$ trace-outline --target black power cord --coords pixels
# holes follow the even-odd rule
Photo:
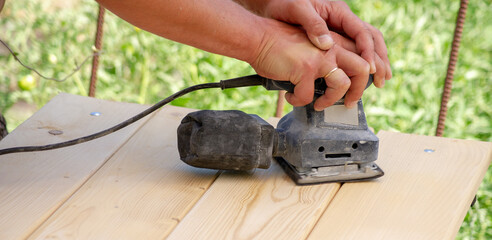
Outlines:
[[[262,77],[258,75],[251,75],[249,76],[240,77],[232,79],[224,80],[219,82],[200,84],[189,87],[179,91],[164,99],[138,114],[114,126],[96,133],[64,142],[57,143],[39,146],[25,146],[0,149],[0,155],[23,152],[45,151],[71,146],[93,140],[115,132],[139,120],[172,101],[188,93],[201,89],[216,88],[227,89],[232,88],[254,86],[263,85],[268,90],[293,89],[294,85],[287,81],[278,81]]]
[[[117,131],[139,120],[172,101],[188,93],[198,90],[202,89],[215,88],[221,88],[221,82],[217,82],[215,83],[208,83],[196,85],[189,87],[177,92],[155,104],[147,109],[136,115],[114,126],[96,133],[82,137],[67,141],[58,143],[45,145],[41,146],[25,146],[2,149],[0,149],[0,155],[8,154],[13,153],[26,152],[43,151],[61,148],[70,146],[82,143],[96,139],[107,135]]]

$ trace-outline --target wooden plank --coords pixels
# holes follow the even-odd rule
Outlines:
[[[47,218],[87,180],[138,128],[144,122],[140,121],[111,135],[86,143],[66,148],[42,152],[12,154],[0,156],[0,239],[16,239],[25,238]],[[101,100],[65,94],[60,94],[0,142],[0,148],[25,145],[42,145],[67,140],[92,133],[106,128],[115,124],[146,108],[147,107],[135,104],[117,104]],[[61,135],[52,135],[47,132],[54,129],[64,131]],[[89,116],[94,110],[103,113],[98,117]]]
[[[285,174],[276,163],[268,170],[258,170],[249,174],[228,172],[222,173],[209,190],[171,234],[167,239],[304,239],[309,233],[319,217],[325,209],[338,189],[339,184],[328,184],[302,187],[296,186]]]
[[[184,115],[192,110],[168,106],[164,108],[149,121],[90,179],[55,213],[30,237],[34,239],[45,238],[74,239],[162,239],[173,229],[213,182],[217,176],[217,171],[194,168],[185,164],[179,159],[177,148],[176,129]]]
[[[348,183],[343,185],[309,237],[309,239],[453,239],[458,231],[480,183],[483,178],[492,159],[492,143],[385,132],[378,133],[380,140],[380,153],[377,163],[385,172],[385,176],[373,182],[355,183]]]
[[[340,184],[328,184],[297,187],[290,178],[283,172],[278,164],[274,163],[268,170],[258,170],[248,173],[225,172],[220,175],[212,186],[171,234],[167,239],[304,239],[308,234],[339,188]],[[271,123],[279,120],[270,120]]]

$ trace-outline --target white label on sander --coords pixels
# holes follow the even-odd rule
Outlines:
[[[356,107],[349,109],[347,108],[343,105],[334,105],[330,107],[329,107],[324,110],[324,121],[327,123],[339,123],[358,126],[359,125],[358,118],[358,105],[356,105]]]

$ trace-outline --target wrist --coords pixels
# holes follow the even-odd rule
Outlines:
[[[263,52],[267,51],[268,45],[270,41],[272,35],[275,31],[275,20],[270,19],[258,16],[254,18],[253,24],[255,25],[256,33],[253,38],[248,39],[244,42],[247,44],[245,58],[239,60],[242,60],[248,63],[254,67],[257,63],[260,56]]]

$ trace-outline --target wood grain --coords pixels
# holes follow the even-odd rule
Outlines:
[[[20,153],[0,156],[0,239],[19,239],[27,236],[47,218],[87,180],[139,127],[145,121],[141,120],[125,129],[94,141],[66,148],[42,152]],[[60,94],[39,111],[0,142],[0,148],[24,145],[42,145],[71,139],[89,134],[104,129],[117,123],[146,108],[145,106],[134,104],[111,103],[107,101],[65,94]],[[48,133],[49,130],[60,130],[64,133],[56,136]],[[89,116],[92,111],[98,111],[103,114],[98,117]]]
[[[473,198],[483,178],[492,159],[492,143],[394,133],[382,131],[378,135],[380,139],[380,151],[377,163],[385,172],[385,176],[376,181],[360,183],[348,183],[343,185],[309,237],[309,239],[453,239],[458,231]]]
[[[176,145],[176,129],[183,116],[193,110],[174,107],[166,107],[146,121],[141,121],[123,130],[92,142],[53,151],[0,156],[0,239],[43,239],[50,238],[73,239],[201,239],[452,239],[456,235],[476,191],[492,159],[492,143],[421,136],[380,131],[380,153],[377,162],[385,172],[385,176],[375,181],[342,184],[327,184],[297,187],[275,162],[269,170],[258,170],[246,173],[224,172],[193,168],[179,161]],[[140,105],[111,102],[63,94],[58,96],[22,125],[0,142],[0,148],[20,145],[45,144],[66,140],[104,129],[146,108]],[[64,134],[55,136],[48,134],[48,130],[62,130]],[[101,117],[88,116],[91,111],[103,112]],[[279,119],[270,119],[273,126]]]
[[[85,184],[30,237],[34,239],[44,239],[48,238],[69,239],[162,239],[175,227],[214,181],[218,171],[194,168],[184,164],[179,158],[177,150],[176,129],[184,115],[193,110],[169,106],[164,108],[150,120]]]
[[[340,184],[327,184],[312,186],[296,186],[293,182],[281,169],[278,164],[273,163],[269,170],[258,170],[248,173],[226,172],[222,173],[207,192],[171,234],[167,239],[303,239],[307,236],[339,188]],[[279,119],[271,119],[269,122],[274,124]]]
[[[168,239],[304,239],[310,231],[338,189],[339,184],[329,184],[303,187],[297,186],[285,175],[277,164],[273,164],[269,170],[260,170],[250,173],[240,173],[228,172],[222,173],[203,197],[170,235]]]

